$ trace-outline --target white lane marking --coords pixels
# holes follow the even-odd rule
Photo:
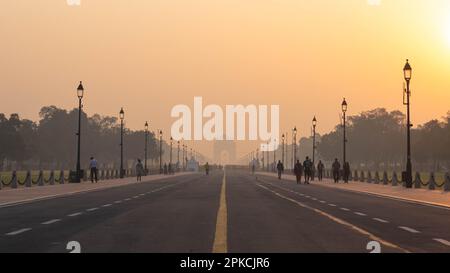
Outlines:
[[[373,220],[383,223],[389,223],[389,221],[379,218],[373,218]]]
[[[82,212],[79,212],[71,214],[67,215],[70,217],[80,216],[78,215],[84,214]]]
[[[354,214],[361,216],[366,216],[368,215],[360,212],[354,212]]]
[[[315,198],[312,198],[312,200],[317,201],[319,199]]]
[[[321,200],[318,202],[325,204],[327,202],[325,201]]]
[[[122,201],[130,201],[132,199],[129,198],[127,198]]]
[[[104,204],[106,205],[102,205],[102,207],[109,207],[113,205],[111,204]]]
[[[87,212],[94,211],[100,209],[96,207],[95,208],[91,208],[86,210],[87,211],[89,211]]]
[[[419,233],[421,232],[414,229],[408,227],[402,226],[397,227],[399,228],[412,233]]]
[[[47,225],[55,223],[61,221],[61,219],[54,219],[41,223],[43,225]]]
[[[338,205],[332,204],[327,204],[332,207],[336,207]]]
[[[30,228],[25,228],[18,230],[5,234],[5,235],[10,236],[12,236],[20,234],[28,231],[32,229]]]
[[[373,241],[377,241],[384,245],[389,247],[398,249],[404,252],[409,253],[409,251],[394,244],[384,240],[367,231],[352,224],[334,216],[323,211],[307,205],[296,200],[283,195],[266,187],[261,184],[257,183],[256,185],[272,193],[281,198],[296,204],[301,207],[315,212],[337,223],[347,227],[359,233],[367,236],[373,240]]]
[[[138,195],[142,196],[147,195],[144,193]]]
[[[350,211],[350,209],[346,208],[340,208],[341,210],[346,211]]]
[[[433,240],[443,244],[450,247],[450,242],[444,239],[436,238],[433,239]]]
[[[307,195],[304,197],[308,198],[312,198],[310,196]]]
[[[133,199],[135,199],[139,198],[139,196],[133,196]]]
[[[114,203],[118,204],[123,202],[120,200],[116,200],[118,201],[114,201]]]

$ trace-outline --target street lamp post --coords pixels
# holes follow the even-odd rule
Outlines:
[[[281,161],[283,165],[284,163],[284,150],[285,138],[285,134],[282,134],[282,150]]]
[[[411,142],[410,144],[411,139],[410,130],[412,126],[410,118],[410,98],[411,94],[410,89],[410,82],[412,75],[412,69],[409,63],[409,60],[407,60],[403,70],[404,72],[404,76],[406,83],[406,90],[404,90],[404,97],[406,94],[406,103],[404,100],[403,102],[407,107],[407,125],[406,123],[407,129],[407,152],[406,175],[406,187],[408,188],[412,188],[412,174],[411,151]]]
[[[159,160],[160,170],[160,174],[164,173],[163,172],[162,163],[162,139],[163,133],[161,129],[159,132],[159,142],[160,146],[159,153]]]
[[[170,137],[170,153],[169,166],[169,170],[172,171],[172,156],[173,152],[171,151],[173,151],[172,146],[173,148],[173,139],[174,138]]]
[[[147,162],[148,154],[148,133],[149,135],[148,126],[149,128],[148,123],[146,120],[145,127],[145,146],[144,151],[145,149],[144,162],[144,167],[145,175],[149,174],[148,173]]]
[[[312,121],[313,129],[313,143],[312,160],[313,166],[312,171],[313,169],[311,180],[314,180],[315,174],[315,157],[316,143],[315,138],[316,140],[316,130],[317,120],[315,116],[314,117]]]
[[[82,99],[84,95],[84,89],[81,80],[77,89],[77,94],[79,101],[78,122],[78,131],[76,135],[77,135],[77,153],[76,174],[76,181],[74,182],[81,182],[81,165],[80,161],[81,153],[81,119],[82,103]]]
[[[274,142],[273,160],[274,163],[273,168],[274,173],[276,170],[276,152],[277,148],[278,148],[280,147],[276,147],[276,139]]]
[[[177,141],[177,171],[179,171],[180,163],[180,141]]]
[[[298,128],[294,127],[293,132],[293,144],[294,148],[293,146],[294,152],[294,163],[293,161],[294,167],[297,161],[297,129]]]
[[[344,97],[342,104],[341,104],[343,115],[343,164],[347,163],[346,162],[346,145],[347,141],[346,136],[346,114],[347,108],[348,106],[346,101]]]
[[[123,127],[124,115],[124,111],[122,107],[119,113],[119,115],[121,122],[121,130],[120,147],[121,148],[120,155],[120,178],[124,178],[123,158]]]
[[[267,147],[266,156],[267,154],[266,158],[267,162],[266,165],[268,173],[270,169],[269,170],[270,166],[269,168],[270,165],[269,162],[270,162],[269,155],[269,140],[267,143]]]

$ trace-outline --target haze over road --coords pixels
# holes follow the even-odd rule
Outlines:
[[[226,170],[226,174],[222,171],[214,171],[209,177],[201,174],[169,178],[164,180],[107,189],[0,208],[0,252],[68,252],[65,247],[70,240],[80,242],[82,252],[174,252],[192,253],[227,252],[231,253],[264,252],[370,252],[365,248],[370,241],[381,242],[381,252],[450,252],[450,210],[442,208],[404,202],[314,185],[297,185],[289,181],[263,176],[257,178],[242,170]]]

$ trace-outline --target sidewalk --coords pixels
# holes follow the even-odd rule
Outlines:
[[[336,184],[330,179],[325,179],[320,182],[317,180],[311,182],[311,184],[331,188],[379,196],[387,198],[398,199],[405,201],[416,203],[438,206],[450,208],[450,192],[446,192],[437,190],[419,189],[407,189],[401,186],[396,186],[359,182],[350,182],[345,185],[342,181],[338,184]],[[282,179],[292,181],[296,181],[295,176],[288,174],[283,174]],[[273,173],[257,172],[257,175],[277,177],[277,174]]]
[[[121,179],[101,180],[97,183],[86,182],[78,183],[71,183],[40,186],[35,186],[30,188],[22,187],[17,189],[7,188],[0,189],[0,208],[17,204],[46,199],[57,197],[66,196],[86,192],[96,191],[99,190],[124,186],[133,184],[144,183],[163,180],[179,176],[190,175],[195,173],[184,173],[179,173],[172,175],[152,175],[144,177],[143,178],[142,182],[136,182],[136,177],[132,177]]]

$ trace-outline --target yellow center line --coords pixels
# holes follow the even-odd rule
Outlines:
[[[220,198],[220,203],[217,216],[215,235],[212,253],[227,253],[227,215],[226,192],[226,177],[225,166],[224,169],[224,175],[223,177]]]

